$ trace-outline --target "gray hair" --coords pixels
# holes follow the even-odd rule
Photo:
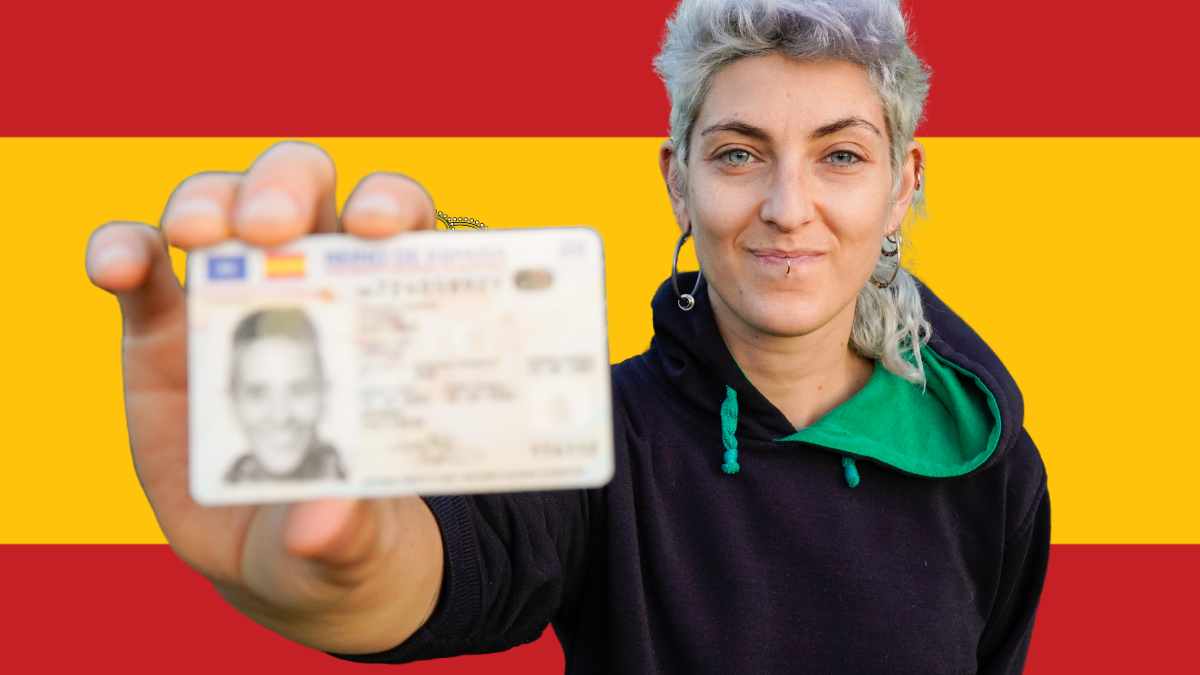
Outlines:
[[[920,119],[929,88],[929,70],[909,47],[906,22],[895,0],[683,0],[667,23],[667,33],[660,53],[654,58],[654,68],[665,83],[671,104],[670,131],[680,177],[684,176],[691,130],[717,70],[740,58],[777,51],[801,60],[838,59],[864,65],[881,99],[889,136],[893,201],[899,194],[901,166]],[[872,276],[882,280],[896,273],[894,281],[883,290],[868,282],[859,292],[851,334],[851,346],[864,357],[881,359],[885,368],[909,381],[924,384],[925,378],[919,345],[927,343],[932,329],[925,317],[916,281],[900,266],[899,257],[881,254]],[[912,199],[917,213],[924,215],[924,186]],[[904,359],[903,351],[908,351],[916,363]]]

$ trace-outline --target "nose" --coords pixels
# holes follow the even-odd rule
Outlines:
[[[287,391],[277,390],[272,392],[267,402],[264,419],[269,424],[274,427],[292,426],[297,418],[295,401]]]
[[[764,222],[783,230],[793,230],[811,221],[815,213],[813,193],[806,175],[799,165],[793,163],[779,162],[770,177],[770,182],[760,210],[760,217]]]

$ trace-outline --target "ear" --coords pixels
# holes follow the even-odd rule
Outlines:
[[[899,229],[914,200],[918,184],[924,184],[924,150],[920,143],[913,141],[909,145],[905,156],[900,167],[901,177],[899,192],[890,212],[887,226],[883,234],[888,235],[896,233]]]
[[[686,231],[690,226],[687,214],[686,199],[682,186],[682,182],[675,159],[675,150],[670,138],[660,146],[659,158],[660,170],[666,186],[674,215],[681,232]]]

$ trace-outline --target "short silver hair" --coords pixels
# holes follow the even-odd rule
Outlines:
[[[670,133],[680,177],[687,162],[689,140],[696,118],[716,72],[741,57],[778,52],[803,60],[837,59],[864,65],[881,99],[889,138],[893,201],[899,194],[901,166],[920,119],[929,88],[929,71],[909,46],[906,21],[896,0],[683,0],[667,23],[666,39],[652,64],[666,86],[671,105]],[[932,328],[925,317],[915,280],[903,268],[897,269],[899,256],[883,256],[882,251],[873,276],[887,280],[895,270],[897,276],[888,288],[880,289],[869,281],[859,293],[851,335],[851,346],[866,358],[880,358],[887,369],[911,382],[925,384],[924,369],[918,345],[927,343]],[[918,214],[924,214],[924,185],[912,199]],[[904,360],[902,351],[909,351],[916,364]]]

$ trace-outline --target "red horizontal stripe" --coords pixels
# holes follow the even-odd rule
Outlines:
[[[667,130],[667,99],[650,66],[675,0],[625,0],[597,4],[541,0],[519,3],[376,3],[348,0],[333,5],[223,0],[180,6],[147,0],[116,0],[102,3],[9,3],[0,14],[0,93],[0,135],[105,136],[399,135],[404,136],[662,136]],[[1085,0],[1017,0],[988,4],[907,0],[918,51],[934,68],[933,91],[922,136],[1200,136],[1200,106],[1192,93],[1194,28],[1200,19],[1200,5],[1184,1],[1113,9]]]
[[[185,567],[165,546],[80,545],[36,546],[0,546],[8,653],[3,662],[8,672],[60,671],[115,663],[132,672],[225,672],[229,671],[300,672],[360,672],[363,667],[342,662],[294,644],[253,623],[225,604],[202,578]],[[1192,612],[1200,603],[1200,546],[1114,545],[1055,545],[1031,649],[1027,673],[1120,673],[1177,672],[1191,660],[1195,622]],[[565,663],[552,631],[547,631],[539,641],[501,654],[438,660],[411,666],[405,673],[561,673]]]

